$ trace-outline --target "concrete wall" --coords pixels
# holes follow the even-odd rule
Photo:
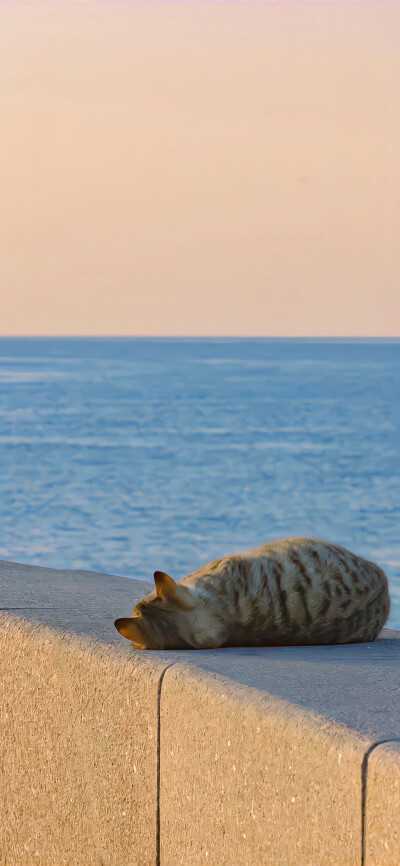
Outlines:
[[[2,563],[0,569],[1,748],[0,795],[0,863],[9,866],[59,866],[64,863],[76,866],[193,866],[197,864],[271,866],[384,866],[400,862],[400,634],[386,630],[376,643],[350,646],[248,649],[190,652],[138,653],[114,631],[113,618],[129,614],[135,601],[149,590],[149,585],[127,579],[84,572],[66,572]]]
[[[392,741],[378,745],[372,749],[368,757],[366,784],[365,866],[399,866],[400,858],[400,741]],[[397,699],[400,705],[400,677]]]

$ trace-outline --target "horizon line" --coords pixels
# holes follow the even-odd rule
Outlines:
[[[258,340],[367,340],[400,340],[400,334],[378,335],[343,335],[339,334],[333,335],[289,335],[272,335],[254,334],[250,335],[236,334],[204,334],[200,335],[186,334],[152,334],[146,335],[134,334],[19,334],[0,334],[0,339],[88,339],[126,340],[130,339],[145,340],[202,340],[206,339],[211,340],[249,340],[253,339]]]

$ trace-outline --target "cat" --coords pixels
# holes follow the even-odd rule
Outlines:
[[[290,538],[272,542],[244,554],[235,554],[212,562],[177,582],[165,573],[156,571],[154,575],[156,591],[137,603],[130,618],[118,618],[114,624],[116,629],[138,649],[199,649],[240,646],[315,645],[374,641],[387,619],[390,607],[387,577],[377,565],[334,544],[311,538]]]

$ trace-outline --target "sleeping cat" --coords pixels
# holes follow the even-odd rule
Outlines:
[[[176,583],[169,575],[157,571],[154,575],[156,591],[139,602],[134,609],[132,617],[116,619],[114,627],[138,649],[198,649],[232,646],[255,646],[329,644],[374,641],[387,619],[390,607],[387,578],[378,566],[334,544],[311,538],[291,538],[272,542],[247,553],[228,556],[207,565]]]

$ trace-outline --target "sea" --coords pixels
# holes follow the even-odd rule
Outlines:
[[[400,629],[400,339],[83,338],[2,338],[0,344],[0,559],[65,569],[87,569],[151,581],[154,570],[166,571],[178,579],[214,559],[288,536],[312,536],[333,541],[378,563],[388,574],[392,604],[388,626]]]

